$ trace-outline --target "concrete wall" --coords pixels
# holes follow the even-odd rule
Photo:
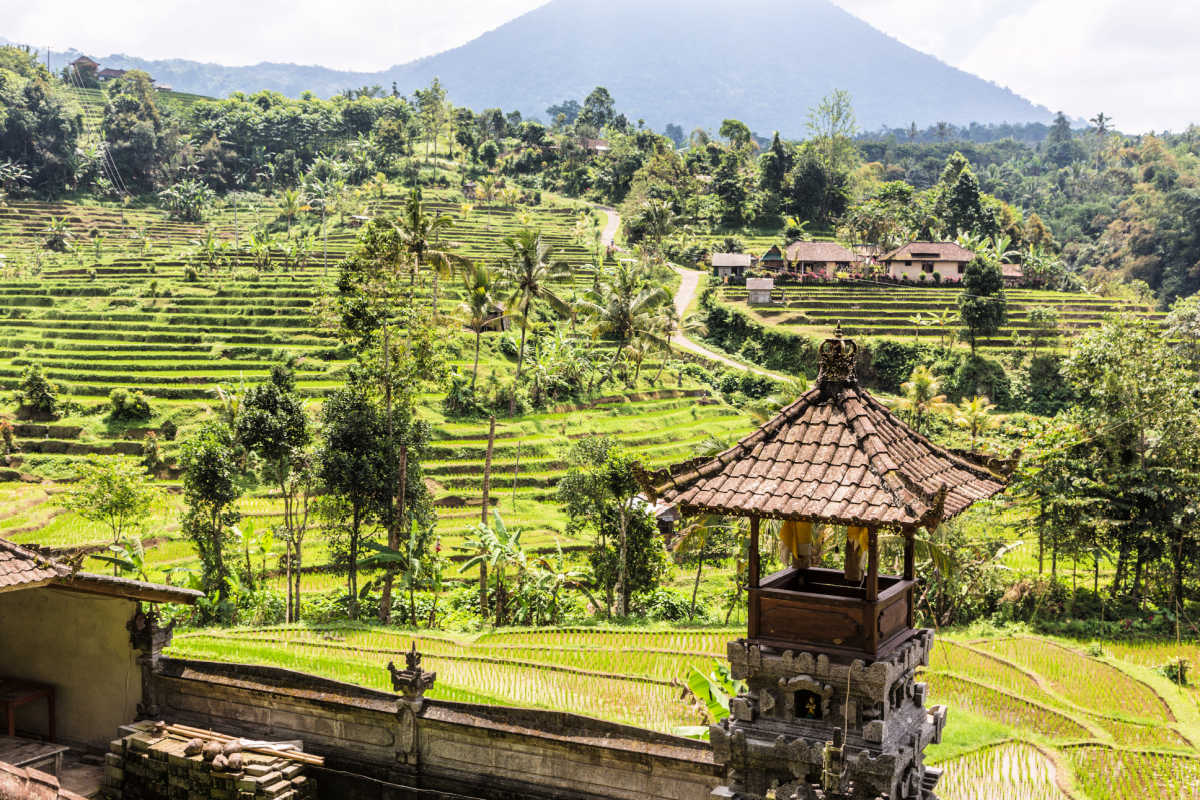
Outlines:
[[[925,282],[932,282],[934,279],[932,274],[924,272],[923,265],[930,262],[926,260],[913,260],[909,266],[903,261],[894,261],[888,263],[889,276],[895,279],[907,279],[913,282],[921,282],[921,276],[925,275]],[[959,281],[963,277],[959,270],[960,264],[965,268],[965,263],[950,261],[933,261],[933,270],[940,275],[943,280]]]
[[[0,593],[0,675],[52,683],[57,689],[57,739],[68,743],[105,746],[116,735],[118,726],[134,720],[141,697],[141,672],[126,624],[136,611],[136,601],[113,597],[83,594],[52,588],[34,588]],[[18,709],[18,728],[46,734],[46,705],[40,700]]]
[[[324,781],[318,772],[323,798],[381,798],[430,796],[404,787],[491,800],[515,798],[561,798],[565,800],[706,800],[720,779],[708,744],[565,713],[427,700],[417,712],[397,696],[278,669],[163,659],[152,683],[162,718],[225,732],[272,739],[303,738],[307,750],[326,757],[330,773]]]

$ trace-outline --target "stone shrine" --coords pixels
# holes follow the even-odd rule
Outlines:
[[[934,633],[914,628],[915,536],[1004,489],[1011,465],[942,449],[911,429],[859,386],[855,374],[857,347],[839,331],[820,347],[820,372],[815,387],[726,452],[641,476],[651,499],[678,507],[680,512],[749,517],[748,636],[728,644],[732,676],[746,682],[747,690],[730,701],[730,716],[710,728],[714,757],[725,770],[725,783],[714,791],[713,798],[800,800],[932,800],[941,771],[923,764],[923,749],[939,740],[946,718],[945,707],[927,705],[925,685],[916,681],[916,669],[927,664]],[[771,575],[759,577],[761,520],[768,520],[790,565]],[[844,567],[840,570],[815,566],[830,526],[846,531]],[[893,536],[903,541],[903,576],[879,573],[880,536]]]

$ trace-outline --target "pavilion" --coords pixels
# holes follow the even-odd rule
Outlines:
[[[929,799],[940,772],[923,766],[921,754],[927,744],[939,740],[946,709],[924,707],[925,686],[914,681],[915,669],[927,663],[933,632],[914,629],[915,540],[920,528],[930,530],[1005,487],[1007,475],[993,469],[998,460],[952,453],[915,432],[857,384],[855,373],[857,346],[840,331],[820,346],[820,371],[815,387],[738,443],[715,457],[697,459],[641,476],[652,501],[676,505],[682,515],[702,513],[749,518],[748,635],[728,645],[734,677],[747,680],[749,692],[731,701],[731,717],[711,729],[716,760],[726,765],[727,783],[713,797],[764,798],[773,787],[777,798],[810,799],[818,786],[826,797]],[[778,536],[792,562],[770,576],[760,577],[760,538],[763,519],[779,521]],[[844,526],[846,545],[842,570],[814,564],[817,526]],[[898,534],[904,545],[903,575],[879,574],[881,532]]]

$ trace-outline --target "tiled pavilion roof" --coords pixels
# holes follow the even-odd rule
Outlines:
[[[939,447],[910,428],[857,384],[853,367],[856,348],[852,341],[836,338],[822,345],[821,372],[817,386],[734,446],[711,459],[697,459],[643,476],[648,488],[661,500],[692,511],[871,527],[907,528],[934,525],[1003,490],[1007,479],[980,464]]]
[[[82,593],[112,595],[153,602],[193,603],[202,593],[189,589],[156,584],[119,577],[100,575],[75,571],[71,567],[40,552],[0,539],[0,593],[49,585]]]

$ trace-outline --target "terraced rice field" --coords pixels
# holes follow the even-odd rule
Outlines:
[[[952,341],[959,328],[955,312],[960,288],[916,287],[893,285],[846,285],[842,286],[790,286],[777,288],[777,305],[749,307],[752,314],[766,324],[815,336],[827,334],[840,322],[846,334],[861,336],[917,337],[926,341]],[[1047,307],[1057,309],[1060,319],[1061,341],[1087,328],[1099,326],[1106,315],[1116,313],[1135,313],[1155,319],[1161,319],[1163,312],[1115,299],[1082,294],[1011,288],[1008,292],[1008,321],[997,335],[980,341],[984,346],[1001,349],[1015,346],[1014,336],[1029,338],[1037,327],[1030,321],[1030,313],[1034,308]],[[746,307],[747,293],[743,287],[727,287],[722,294],[727,301]],[[915,317],[923,317],[928,324],[916,324]]]
[[[945,771],[937,793],[946,800],[1031,800],[1200,797],[1200,753],[1193,742],[1200,715],[1190,698],[1157,681],[1134,664],[1114,657],[1092,658],[1070,645],[1035,637],[971,640],[941,635],[924,678],[930,688],[929,703],[949,705],[949,720],[943,742],[928,749],[927,761]],[[246,661],[313,671],[327,676],[386,690],[386,665],[415,642],[439,677],[432,696],[571,711],[667,732],[703,721],[683,694],[680,683],[692,667],[708,672],[724,658],[725,642],[742,634],[740,629],[682,630],[622,629],[541,629],[503,630],[473,637],[358,626],[279,627],[189,632],[177,636],[169,652],[180,657]],[[1009,660],[995,654],[1031,654],[1026,661]],[[1128,696],[1121,707],[1113,707],[1114,690]]]
[[[96,454],[125,459],[136,469],[146,432],[170,419],[184,429],[207,411],[218,412],[217,385],[237,389],[261,380],[282,357],[295,357],[298,388],[315,403],[342,380],[343,360],[331,331],[319,318],[338,262],[353,247],[357,231],[340,223],[354,213],[391,214],[401,209],[401,191],[355,197],[343,215],[331,215],[327,244],[329,269],[320,235],[306,264],[285,266],[279,252],[268,269],[255,269],[245,247],[213,270],[201,262],[197,242],[210,232],[221,242],[245,244],[252,228],[277,219],[271,200],[260,198],[219,207],[204,225],[175,222],[157,209],[109,204],[9,202],[0,217],[0,391],[15,389],[25,368],[36,363],[83,411],[52,423],[17,421],[18,471],[34,478],[70,479],[79,460]],[[653,464],[682,460],[709,436],[732,437],[750,430],[750,418],[706,397],[689,382],[681,388],[673,375],[668,386],[644,381],[637,391],[620,391],[586,404],[498,421],[493,466],[493,498],[510,526],[524,527],[523,544],[534,550],[571,549],[584,544],[565,535],[565,520],[552,496],[572,442],[590,434],[611,434]],[[451,191],[426,192],[427,205],[459,220],[441,246],[492,264],[506,252],[501,239],[526,225],[536,226],[577,271],[563,292],[581,291],[592,284],[592,253],[576,207],[564,204],[523,209],[478,207],[466,212]],[[424,412],[435,427],[426,473],[439,508],[438,534],[451,549],[478,518],[488,423],[444,419],[436,395],[428,395]],[[11,502],[0,503],[0,536],[65,549],[106,546],[105,531],[61,507],[62,483],[13,485]],[[178,531],[179,496],[171,494],[146,533],[154,579],[174,567],[194,567],[196,559]],[[105,424],[97,411],[114,388],[138,389],[149,397],[156,418],[140,426]],[[80,249],[70,254],[47,253],[39,244],[51,219],[65,219]],[[280,503],[261,494],[241,500],[241,510],[261,531],[283,515]],[[442,279],[438,294],[439,312],[452,316],[460,301],[458,281]],[[512,372],[512,363],[487,347],[488,333],[479,373]],[[305,564],[318,565],[326,559],[320,531],[306,545]],[[332,575],[306,574],[306,590],[334,588]],[[470,370],[473,352],[461,346],[451,358],[454,368]],[[432,285],[424,280],[419,295],[432,303]],[[177,445],[165,440],[161,444],[169,461]],[[653,357],[644,370],[648,376],[659,366]]]

